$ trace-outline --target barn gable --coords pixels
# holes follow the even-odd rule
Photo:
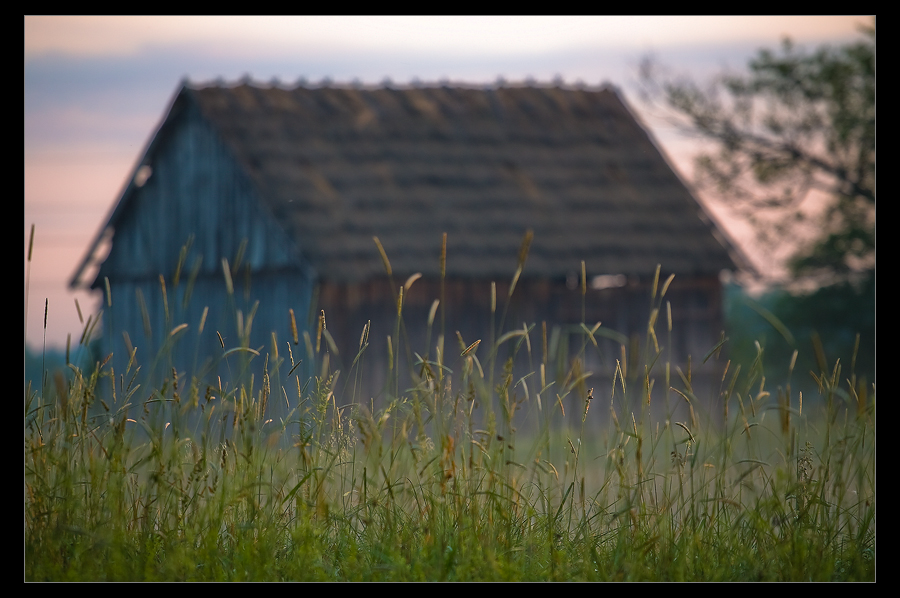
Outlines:
[[[689,327],[670,349],[678,357],[707,351],[721,330],[720,270],[736,270],[745,263],[677,176],[615,89],[565,89],[557,87],[450,88],[263,88],[245,84],[232,87],[182,87],[125,191],[71,283],[102,289],[108,279],[114,301],[105,320],[107,347],[123,352],[118,330],[128,330],[135,347],[142,328],[150,356],[164,344],[168,330],[188,322],[191,336],[175,366],[188,369],[217,350],[216,331],[232,346],[263,347],[292,338],[288,314],[292,310],[302,333],[325,308],[330,332],[343,350],[352,356],[362,328],[371,319],[370,337],[381,339],[394,332],[397,281],[390,283],[372,237],[379,238],[398,282],[421,273],[405,300],[410,342],[424,341],[423,324],[434,298],[443,297],[448,335],[459,329],[465,339],[480,338],[490,326],[491,282],[502,299],[516,265],[525,230],[534,235],[510,315],[511,326],[541,322],[572,327],[583,319],[615,327],[618,338],[646,328],[650,281],[658,266],[678,276],[671,289],[674,319]],[[571,285],[580,275],[583,260],[587,276],[626,280],[624,288],[592,288],[584,304]],[[227,262],[235,293],[224,295],[223,258]],[[111,236],[112,248],[105,260],[100,255],[102,240]],[[445,278],[441,281],[441,245],[446,234]],[[90,263],[99,263],[98,273],[90,280]],[[384,370],[377,358],[370,367]]]
[[[217,342],[217,332],[231,346],[260,346],[272,330],[285,328],[282,308],[295,310],[304,316],[309,312],[315,272],[261,200],[254,181],[248,177],[188,95],[178,95],[116,206],[72,282],[103,290],[108,280],[113,305],[105,304],[104,350],[127,356],[129,344],[139,347],[143,358],[151,360],[167,341],[170,331],[187,322],[191,341],[172,345],[174,363],[185,369],[199,368],[213,356],[201,350],[196,360],[201,322],[205,343]],[[92,281],[84,280],[94,254],[100,250],[104,235],[113,241],[108,255],[99,264]],[[226,297],[225,275],[226,263],[234,292]],[[129,340],[119,334],[126,331]]]

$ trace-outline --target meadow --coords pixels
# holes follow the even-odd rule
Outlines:
[[[665,327],[665,281],[655,280],[643,364],[619,364],[611,384],[599,389],[582,367],[584,354],[574,355],[567,376],[547,381],[544,371],[517,371],[515,358],[490,368],[502,345],[527,354],[540,344],[532,329],[485,331],[484,341],[467,345],[448,338],[445,349],[412,364],[414,379],[395,382],[380,408],[371,409],[342,382],[355,376],[332,368],[322,328],[310,332],[303,359],[314,374],[301,376],[293,353],[256,356],[237,346],[224,357],[267,360],[263,381],[238,378],[211,384],[179,371],[152,388],[144,387],[135,353],[125,372],[113,372],[101,359],[88,367],[67,358],[66,370],[45,371],[39,384],[26,383],[24,407],[25,506],[24,577],[26,581],[875,581],[875,385],[856,380],[855,363],[821,363],[811,372],[794,372],[795,352],[785,379],[767,382],[761,345],[751,363],[728,363],[726,340],[696,360],[722,359],[726,361],[714,412],[704,412],[691,384],[690,371],[675,375],[656,339],[655,327]],[[814,397],[791,390],[792,376],[815,380]],[[689,416],[677,421],[654,401],[689,406]],[[597,328],[584,322],[583,352],[595,349]],[[289,410],[287,417],[267,417],[270,402],[282,401]],[[603,426],[586,423],[588,410],[604,412]],[[362,335],[354,366],[371,350]]]

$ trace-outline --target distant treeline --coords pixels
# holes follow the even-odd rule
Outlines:
[[[836,361],[840,359],[840,381],[848,380],[854,372],[858,381],[875,382],[875,278],[873,273],[858,284],[846,283],[825,287],[807,295],[795,295],[783,290],[770,292],[758,298],[750,298],[739,285],[726,286],[724,303],[727,334],[730,339],[730,357],[735,363],[750,364],[758,353],[754,341],[758,341],[763,349],[763,362],[765,375],[772,385],[782,385],[786,382],[793,351],[799,351],[790,381],[794,390],[810,389],[815,383],[810,371],[818,375],[824,367],[832,375]],[[857,333],[859,342],[854,356]]]

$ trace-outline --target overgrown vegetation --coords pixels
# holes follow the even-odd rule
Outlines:
[[[794,379],[794,389],[815,396],[817,385],[814,378],[805,373],[823,371],[838,360],[856,374],[858,386],[875,380],[875,277],[867,276],[859,285],[844,283],[827,286],[807,294],[793,294],[785,290],[772,290],[760,297],[749,297],[740,287],[733,285],[726,288],[725,317],[731,342],[729,356],[738,363],[749,362],[756,354],[757,341],[764,349],[764,367],[769,383],[783,384],[788,374],[788,369],[794,350],[799,351],[794,370],[804,373]]]
[[[377,410],[337,393],[339,379],[355,375],[331,370],[326,343],[309,343],[313,377],[265,378],[257,388],[226,379],[213,386],[176,371],[158,387],[144,388],[134,359],[125,372],[112,372],[100,361],[88,372],[70,364],[71,377],[58,376],[52,389],[25,388],[25,580],[184,581],[420,580],[439,581],[498,580],[875,580],[875,385],[858,385],[851,361],[813,370],[819,402],[790,389],[798,356],[792,354],[784,385],[769,389],[761,348],[749,363],[727,363],[715,413],[702,413],[688,374],[670,391],[664,352],[646,356],[636,385],[620,369],[611,387],[583,391],[592,379],[581,367],[599,329],[584,324],[584,352],[573,357],[567,378],[546,381],[543,372],[516,372],[513,359],[488,370],[496,348],[508,343],[543,366],[547,358],[529,327],[484,337],[499,339],[451,348],[439,336],[434,357],[416,363],[417,378],[395,388]],[[653,415],[651,404],[670,394],[692,408],[684,422]],[[268,356],[267,372],[293,368],[295,355]],[[286,400],[290,415],[276,420],[267,417],[267,404]],[[588,408],[609,414],[603,427],[585,425]],[[653,306],[662,307],[667,281],[653,284]],[[651,316],[647,339],[655,337],[657,313]]]

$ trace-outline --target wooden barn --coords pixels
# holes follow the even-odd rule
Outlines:
[[[692,354],[696,364],[718,342],[722,329],[720,272],[745,265],[670,166],[616,88],[566,88],[561,86],[431,87],[265,87],[244,83],[234,86],[181,86],[119,199],[70,283],[103,291],[103,352],[113,352],[118,373],[131,346],[145,365],[166,376],[174,366],[183,376],[235,374],[238,352],[221,359],[226,350],[241,346],[259,350],[256,367],[276,357],[309,360],[304,333],[329,351],[332,367],[350,373],[366,323],[369,343],[361,371],[367,372],[366,400],[380,395],[389,365],[388,335],[393,355],[434,355],[441,330],[447,356],[459,356],[457,330],[466,345],[480,339],[479,357],[488,355],[490,336],[532,324],[533,364],[544,360],[564,368],[570,339],[586,339],[580,323],[602,322],[599,349],[590,351],[584,368],[609,377],[625,345],[646,341],[652,279],[661,264],[660,282],[676,274],[666,294],[674,325],[670,338],[664,314],[656,330],[667,359],[679,364]],[[530,238],[525,265],[505,308],[526,235]],[[333,345],[317,339],[317,321],[323,310]],[[397,296],[403,286],[403,330],[397,327]],[[586,276],[586,295],[582,295],[582,261]],[[390,263],[390,277],[376,239]],[[298,328],[295,344],[290,312]],[[401,379],[399,392],[411,383]]]

